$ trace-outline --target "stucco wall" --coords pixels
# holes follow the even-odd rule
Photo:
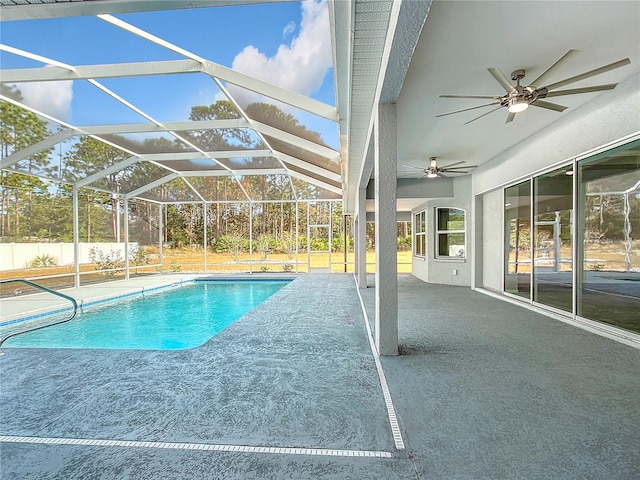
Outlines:
[[[426,209],[426,248],[427,254],[425,259],[414,258],[412,268],[415,276],[425,281],[435,283],[466,286],[471,286],[471,263],[472,259],[471,238],[471,219],[470,215],[471,209],[471,176],[464,176],[453,180],[454,195],[452,198],[428,200],[417,208],[413,210],[412,214]],[[435,207],[447,207],[464,209],[466,213],[466,259],[462,260],[454,259],[436,259],[435,254],[435,231],[436,227],[435,214]],[[453,274],[455,269],[458,274]]]
[[[483,195],[483,207],[482,216],[483,220],[482,239],[482,287],[498,291],[502,291],[502,245],[503,229],[502,222],[504,206],[503,205],[503,193],[501,189]]]
[[[483,287],[500,291],[502,287],[503,209],[503,186],[555,165],[586,155],[591,151],[633,135],[637,135],[640,129],[640,75],[636,75],[621,84],[613,91],[597,97],[591,102],[565,115],[556,122],[524,141],[505,151],[473,172],[472,187],[474,194],[482,193],[482,260],[479,264]]]
[[[474,244],[472,233],[471,200],[473,194],[482,197],[482,204],[474,214],[483,216],[479,230],[482,240],[476,278],[480,279],[483,287],[500,291],[502,287],[503,209],[503,186],[544,169],[586,154],[590,151],[640,133],[640,73],[622,82],[614,90],[598,96],[590,102],[571,112],[566,112],[560,119],[539,132],[502,153],[475,170],[472,175],[454,179],[454,198],[427,200],[411,213],[425,209],[427,213],[427,256],[425,260],[413,258],[413,274],[424,281],[458,285],[471,285],[471,266],[473,252],[470,246]],[[434,207],[451,207],[462,208],[467,211],[467,260],[463,263],[434,259]],[[459,271],[457,276],[452,275],[453,269]]]

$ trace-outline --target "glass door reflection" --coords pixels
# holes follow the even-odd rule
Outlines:
[[[533,301],[569,312],[573,309],[572,237],[573,225],[573,169],[571,165],[534,178],[534,261],[533,284]]]
[[[527,181],[505,189],[505,240],[504,291],[516,295],[530,299],[531,252],[531,182]]]

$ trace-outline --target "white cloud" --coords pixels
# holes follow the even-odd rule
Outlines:
[[[71,103],[73,96],[72,85],[73,81],[53,81],[51,82],[39,82],[21,83],[16,85],[23,97],[23,103],[30,107],[60,120],[67,121],[70,119],[71,111]]]
[[[284,27],[283,32],[283,37],[286,37],[290,35],[295,32],[296,27],[296,23],[293,21],[291,21]]]
[[[233,69],[257,78],[305,95],[310,95],[320,87],[328,71],[332,66],[331,46],[327,0],[307,0],[302,3],[302,18],[298,35],[294,37],[289,44],[281,44],[274,56],[268,57],[252,45],[245,47],[235,58],[232,65]],[[228,85],[229,92],[243,107],[255,101],[272,101],[252,92]],[[290,24],[283,29],[286,33]]]

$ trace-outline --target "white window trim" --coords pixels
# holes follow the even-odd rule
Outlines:
[[[413,241],[412,252],[414,258],[422,259],[426,259],[427,253],[426,229],[427,221],[427,217],[426,210],[422,210],[417,212],[413,215],[412,219],[414,223],[413,228]],[[420,255],[416,250],[418,249],[419,241],[418,243],[420,237],[424,238],[424,248]],[[423,215],[424,220],[420,222],[420,226],[416,221],[416,217],[420,217],[418,216]],[[420,231],[420,227],[424,224],[424,231]]]
[[[437,260],[446,261],[465,262],[467,258],[467,229],[466,225],[467,221],[467,213],[466,209],[458,207],[451,207],[441,206],[439,207],[435,207],[434,212],[435,231],[434,244],[434,255]],[[439,255],[439,234],[458,234],[460,233],[464,234],[464,256],[459,257],[457,256]],[[463,211],[464,217],[464,230],[439,230],[438,225],[438,211],[443,209]]]

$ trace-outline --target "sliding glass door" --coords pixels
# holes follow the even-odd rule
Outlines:
[[[580,253],[577,299],[577,315],[611,324],[640,333],[640,141],[578,163],[578,216],[583,237],[579,241]]]
[[[573,218],[573,166],[568,166],[534,178],[534,254],[533,289],[533,301],[565,311],[572,312],[573,304],[573,265],[572,244]]]
[[[504,206],[504,292],[523,298],[532,303],[591,320],[595,320],[640,333],[640,140],[570,164],[505,189]]]
[[[505,243],[504,290],[509,293],[530,299],[531,253],[531,182],[527,181],[505,189],[505,228]]]

